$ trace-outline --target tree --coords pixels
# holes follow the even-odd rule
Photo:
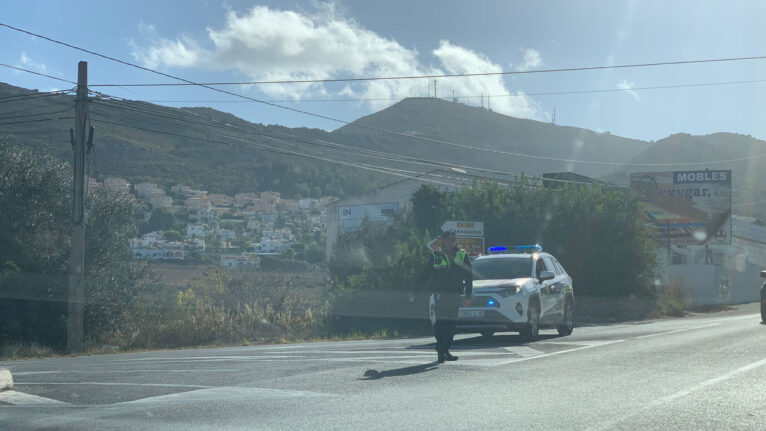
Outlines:
[[[181,237],[181,235],[178,231],[170,230],[169,231],[165,231],[163,234],[163,238],[167,241],[175,242],[180,241]]]
[[[171,229],[176,225],[177,221],[174,215],[165,209],[163,208],[159,208],[153,211],[145,227],[147,233],[148,232],[159,231]]]
[[[69,244],[71,216],[71,167],[45,154],[3,142],[0,152],[0,221],[0,262],[4,263],[0,276],[0,330],[0,341],[35,341],[62,347],[65,340]],[[136,235],[133,204],[127,195],[106,189],[96,189],[87,197],[88,215],[86,228],[85,297],[85,324],[87,340],[106,338],[122,328],[128,306],[149,278],[146,267],[132,259],[128,241]]]

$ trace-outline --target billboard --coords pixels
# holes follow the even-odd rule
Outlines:
[[[456,233],[456,245],[460,248],[466,251],[469,256],[479,256],[484,254],[484,236],[483,222],[465,221],[445,221],[441,227],[442,231],[452,231]],[[427,245],[430,250],[437,251],[441,249],[441,238],[437,237]]]
[[[397,202],[389,202],[391,203],[370,204],[360,205],[342,206],[338,208],[339,214],[339,222],[338,226],[341,233],[355,231],[360,229],[363,220],[367,218],[372,221],[390,221],[400,206]]]
[[[705,170],[703,171],[685,171],[634,173],[630,175],[631,188],[638,193],[642,208],[650,224],[654,227],[656,237],[666,242],[679,245],[731,244],[731,204],[732,170]]]

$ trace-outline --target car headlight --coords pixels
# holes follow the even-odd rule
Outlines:
[[[521,286],[516,285],[518,286],[514,286],[508,287],[499,292],[501,296],[505,297],[519,293],[521,290]]]

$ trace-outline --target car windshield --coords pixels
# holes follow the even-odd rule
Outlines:
[[[531,273],[532,262],[531,258],[491,258],[487,259],[480,259],[473,262],[472,267],[474,280],[497,280],[530,277]]]

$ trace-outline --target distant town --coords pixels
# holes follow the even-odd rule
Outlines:
[[[310,241],[323,242],[327,219],[326,206],[338,199],[330,196],[318,198],[283,199],[278,192],[271,191],[240,193],[233,196],[208,192],[180,184],[174,185],[167,190],[160,184],[146,182],[132,184],[120,177],[108,177],[101,182],[89,177],[88,186],[90,190],[102,187],[126,193],[134,199],[137,213],[145,227],[156,211],[173,216],[177,226],[185,221],[185,229],[150,230],[131,240],[130,248],[134,258],[161,261],[195,261],[216,264],[225,267],[258,268],[261,256],[275,256],[283,254],[292,248],[303,249]]]

